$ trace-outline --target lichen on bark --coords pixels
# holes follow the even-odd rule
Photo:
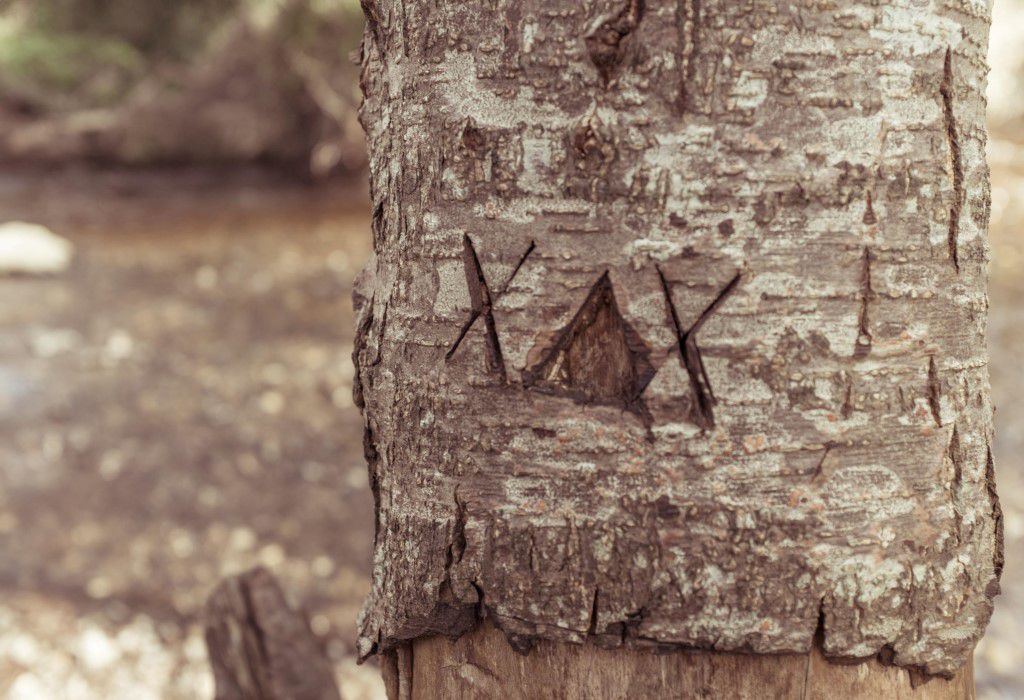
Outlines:
[[[990,454],[992,423],[985,341],[988,192],[983,99],[989,7],[981,0],[801,3],[645,0],[499,0],[441,4],[419,0],[365,0],[370,22],[362,47],[363,122],[369,138],[376,257],[362,283],[357,377],[378,510],[373,589],[361,618],[360,649],[364,656],[427,634],[459,635],[486,614],[524,649],[535,638],[776,653],[806,651],[818,637],[827,656],[850,658],[878,655],[899,665],[950,675],[964,660],[988,623],[1001,565],[1001,526]]]

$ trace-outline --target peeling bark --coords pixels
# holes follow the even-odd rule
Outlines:
[[[388,652],[435,633],[458,637],[486,615],[518,650],[546,640],[614,646],[805,654],[815,644],[828,658],[877,658],[928,674],[952,675],[968,656],[991,614],[1001,563],[1000,522],[991,459],[992,419],[985,344],[988,187],[984,127],[985,50],[989,12],[983,0],[958,0],[924,8],[917,0],[796,4],[715,0],[544,0],[438,3],[421,0],[375,0],[362,52],[363,122],[369,137],[376,256],[362,292],[357,377],[378,512],[373,589],[361,618],[360,653]]]

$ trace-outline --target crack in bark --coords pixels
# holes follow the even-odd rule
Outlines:
[[[677,11],[677,15],[682,24],[681,30],[682,44],[679,58],[680,70],[680,79],[678,102],[677,107],[680,112],[687,112],[691,107],[691,96],[689,87],[696,74],[697,57],[700,49],[699,40],[699,25],[701,17],[701,0],[680,0]]]
[[[1000,579],[1003,569],[1005,560],[1004,555],[1004,528],[1002,511],[996,487],[994,459],[990,444],[987,450],[986,472],[985,470],[986,489],[992,514],[994,533],[993,561],[994,573],[994,579],[986,590],[986,595],[993,599],[1000,591]]]
[[[587,635],[592,637],[597,635],[598,611],[599,587],[595,587],[593,596]]]
[[[359,4],[366,20],[366,24],[370,31],[379,49],[383,50],[383,45],[380,22],[380,18],[374,5],[373,0],[360,0]]]
[[[843,402],[840,408],[840,414],[843,419],[849,419],[852,415],[854,410],[853,391],[853,379],[848,373],[844,372],[843,377],[845,390]]]
[[[384,300],[380,326],[378,330],[374,359],[370,362],[369,367],[377,367],[382,362],[383,354],[384,337],[389,320],[390,302],[390,298]]]
[[[813,657],[813,647],[817,646],[820,650],[824,648],[825,630],[825,603],[824,598],[819,600],[818,611],[818,617],[816,627],[811,644],[812,648],[808,650],[804,676],[804,680],[801,693],[801,700],[805,700],[809,697],[810,681]]]
[[[445,361],[450,361],[477,320],[483,315],[485,323],[488,369],[499,376],[501,383],[507,383],[507,375],[493,311],[493,304],[505,294],[527,260],[537,247],[533,240],[515,266],[509,278],[496,295],[492,294],[474,245],[468,234],[464,234],[463,242],[464,246],[463,257],[471,304],[471,312],[445,357]]]
[[[447,574],[453,565],[460,563],[465,552],[467,542],[466,541],[465,530],[467,519],[467,511],[465,503],[461,500],[457,488],[453,495],[453,499],[455,503],[455,517],[452,528],[452,533],[446,553],[446,560],[445,569]]]
[[[817,480],[824,472],[825,464],[832,451],[838,446],[837,443],[831,442],[827,442],[824,447],[823,453],[814,470],[812,473],[812,480]]]
[[[877,224],[878,220],[873,205],[873,196],[871,190],[867,190],[865,194],[865,210],[862,221],[864,224],[869,226]]]
[[[364,453],[368,468],[369,487],[370,487],[374,505],[374,547],[379,543],[381,528],[381,486],[377,468],[379,464],[379,453],[376,446],[372,427],[368,419],[364,421],[363,445]]]
[[[943,77],[940,89],[943,107],[946,134],[950,152],[952,173],[953,201],[950,210],[948,237],[949,253],[956,272],[960,272],[958,244],[960,221],[965,198],[962,153],[954,107],[954,77],[951,48],[947,48],[945,55]]]
[[[624,58],[625,53],[623,43],[628,36],[636,29],[643,17],[645,9],[645,0],[628,0],[621,11],[614,17],[604,22],[584,39],[590,57],[606,87],[610,82],[612,77]]]
[[[656,266],[672,322],[678,337],[681,361],[688,374],[696,402],[693,417],[697,425],[703,429],[715,428],[715,421],[713,408],[717,403],[695,336],[711,315],[735,289],[741,280],[742,274],[738,273],[717,295],[713,301],[705,308],[691,327],[684,331],[673,299],[669,283],[660,266]]]
[[[954,536],[959,547],[961,542],[962,516],[959,505],[963,486],[963,457],[958,429],[954,424],[947,450],[947,454],[953,466],[953,472],[950,484],[951,502],[953,513]]]
[[[937,426],[942,427],[941,412],[941,384],[934,355],[929,358],[928,379],[928,400],[932,415]]]
[[[858,335],[854,352],[854,358],[859,359],[865,357],[871,352],[873,338],[870,328],[870,319],[869,314],[871,301],[876,297],[872,285],[872,265],[873,257],[869,248],[865,247],[862,261],[860,299],[861,303],[858,319]]]
[[[477,580],[473,579],[470,583],[474,590],[477,596],[477,600],[475,606],[475,615],[476,619],[481,620],[486,617],[485,598],[485,592]]]

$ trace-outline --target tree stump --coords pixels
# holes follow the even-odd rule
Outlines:
[[[214,590],[207,602],[205,613],[206,643],[214,674],[217,700],[339,700],[340,696],[331,666],[303,614],[289,607],[282,590],[272,575],[265,568],[258,568],[225,580]]]

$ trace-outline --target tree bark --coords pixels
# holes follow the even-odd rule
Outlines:
[[[485,615],[520,652],[545,641],[607,647],[628,659],[639,648],[806,655],[841,660],[878,658],[904,669],[956,679],[988,621],[1002,563],[1001,524],[991,453],[992,421],[985,340],[989,197],[983,122],[989,4],[984,0],[829,0],[789,3],[723,0],[363,0],[368,22],[362,50],[363,122],[369,138],[375,257],[358,284],[357,399],[366,421],[366,450],[377,507],[374,584],[361,620],[360,654],[444,648],[422,638],[465,634]],[[585,653],[544,643],[542,656]]]

